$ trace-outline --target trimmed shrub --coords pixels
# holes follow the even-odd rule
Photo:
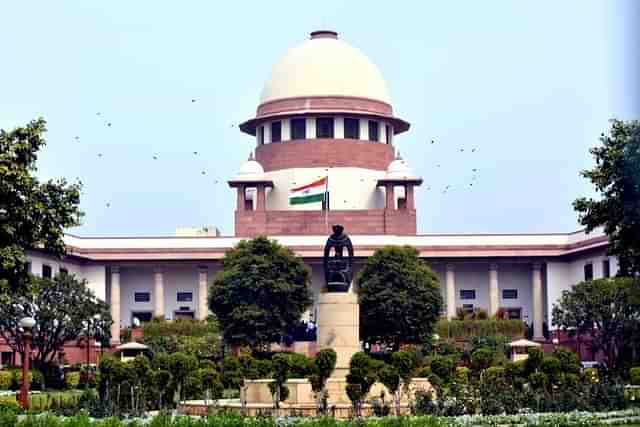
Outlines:
[[[0,372],[0,390],[7,390],[11,389],[14,379],[14,375],[11,371],[3,370],[1,371]]]
[[[13,374],[13,380],[12,387],[15,391],[16,390],[20,389],[22,382],[22,370],[20,369],[14,369],[11,371]],[[30,370],[28,374],[28,380],[30,385],[32,384],[33,378],[33,371]]]
[[[467,339],[474,336],[482,336],[501,335],[513,338],[521,337],[525,334],[526,326],[522,320],[498,320],[494,319],[480,320],[450,320],[442,319],[437,322],[434,330],[443,340],[450,339]]]
[[[81,375],[79,371],[73,371],[71,372],[66,372],[64,377],[65,379],[65,384],[68,389],[77,389],[80,383],[80,379]]]
[[[430,367],[431,372],[437,376],[445,382],[449,382],[453,376],[453,372],[455,368],[455,361],[450,357],[441,356],[437,356],[432,359]]]
[[[630,377],[630,381],[632,385],[640,385],[640,367],[634,367],[629,370]]]
[[[494,359],[494,353],[491,349],[487,348],[479,348],[472,353],[471,358],[471,364],[473,368],[478,371],[486,369],[491,365]]]
[[[456,381],[457,381],[462,384],[466,384],[469,382],[470,376],[470,370],[468,367],[464,367],[460,366],[462,367],[456,367],[455,374]]]
[[[560,363],[561,371],[565,373],[579,374],[581,370],[581,366],[579,358],[577,354],[571,350],[565,347],[557,347],[553,352],[552,356],[558,359]]]

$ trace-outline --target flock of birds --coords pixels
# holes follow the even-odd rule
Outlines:
[[[479,168],[472,168],[471,171],[472,175],[467,187],[472,187],[477,183]],[[454,189],[453,184],[447,184],[440,189],[441,194],[445,194]],[[155,161],[159,160],[161,156],[157,153],[151,154],[151,159]],[[105,120],[103,123],[105,127],[110,128],[112,127],[112,121]],[[467,152],[474,153],[478,151],[478,147],[473,147],[466,150]],[[225,181],[222,179],[214,179],[212,183],[217,184]],[[427,144],[432,145],[436,144],[435,139],[427,140]],[[98,151],[97,156],[100,160],[104,157],[104,153]],[[207,176],[208,172],[205,168],[200,172],[202,176]],[[99,111],[94,114],[101,119],[104,116]],[[200,156],[199,151],[193,151],[192,153],[194,157]],[[107,201],[104,205],[108,208],[111,208],[111,201]],[[80,136],[76,135],[73,139],[77,142],[80,142]],[[465,152],[465,148],[458,148],[458,153],[463,153]],[[432,190],[432,185],[427,185],[425,190],[430,191]],[[442,163],[436,163],[435,168],[442,168]],[[361,176],[359,181],[363,182],[367,179]],[[193,98],[191,100],[192,104],[197,102],[197,99]],[[235,127],[235,125],[231,123],[231,127]],[[297,185],[297,183],[293,181],[293,185]],[[77,181],[81,181],[78,177]],[[319,179],[322,176],[318,176]]]

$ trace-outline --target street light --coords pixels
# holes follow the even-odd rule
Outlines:
[[[23,335],[23,346],[24,348],[22,364],[22,380],[20,396],[21,404],[24,410],[27,410],[29,406],[29,362],[31,338],[32,338],[31,329],[35,326],[36,322],[32,317],[24,317],[19,322],[19,326],[24,330]]]

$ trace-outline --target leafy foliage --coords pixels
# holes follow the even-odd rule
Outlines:
[[[33,346],[36,350],[36,366],[41,367],[51,362],[56,353],[65,343],[87,335],[98,340],[110,337],[110,326],[112,322],[108,305],[96,297],[88,287],[86,281],[80,281],[70,274],[59,274],[53,280],[32,276],[23,289],[21,296],[17,296],[6,286],[0,289],[0,334],[14,351],[22,353],[24,348],[23,335],[19,329],[19,320],[26,316],[34,317],[36,323],[32,331]]]
[[[406,343],[422,343],[430,341],[435,323],[439,317],[443,304],[437,277],[427,265],[418,256],[417,249],[407,246],[388,246],[378,250],[370,257],[356,279],[359,290],[361,339],[369,342],[380,341],[397,345],[402,341]]]
[[[22,127],[10,131],[0,130],[0,284],[5,283],[14,292],[29,284],[26,251],[36,249],[43,249],[56,256],[62,256],[65,252],[63,237],[65,228],[79,225],[82,214],[78,208],[80,195],[81,184],[69,184],[63,179],[41,183],[35,177],[37,153],[46,143],[43,135],[46,130],[46,121],[40,118]]]
[[[552,311],[553,323],[565,329],[570,329],[579,335],[587,335],[591,337],[594,348],[602,349],[605,356],[608,367],[614,369],[621,365],[624,359],[633,362],[631,356],[638,353],[638,346],[640,342],[640,283],[637,279],[622,277],[616,278],[600,279],[578,283],[569,290],[565,290]]]
[[[495,319],[479,320],[453,320],[439,319],[435,327],[435,332],[439,335],[441,339],[466,339],[474,337],[501,336],[516,338],[524,336],[526,327],[525,323],[521,320],[512,319],[508,320]]]
[[[308,285],[310,281],[310,270],[301,259],[295,256],[291,250],[265,237],[259,237],[252,240],[243,241],[225,254],[222,270],[217,274],[210,292],[210,307],[217,317],[222,327],[224,338],[228,343],[256,347],[279,341],[280,337],[299,321],[302,314],[313,303]]]
[[[619,275],[630,276],[640,273],[640,120],[628,121],[612,120],[609,135],[601,134],[600,141],[602,145],[594,147],[590,150],[597,164],[593,169],[583,171],[582,176],[589,179],[601,196],[599,200],[583,197],[574,201],[574,208],[579,214],[580,222],[590,231],[599,226],[604,226],[604,231],[609,237],[609,253],[617,256],[619,264]]]

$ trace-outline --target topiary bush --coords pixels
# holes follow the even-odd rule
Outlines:
[[[486,369],[491,366],[494,359],[494,352],[490,348],[485,347],[475,350],[471,355],[471,365],[474,370],[479,371]]]
[[[1,371],[0,372],[0,390],[10,390],[12,386],[14,380],[14,376],[12,372],[7,370],[3,370]]]
[[[454,359],[450,357],[440,356],[435,356],[431,361],[430,368],[431,372],[437,376],[442,380],[448,383],[452,378],[455,367],[455,363]]]
[[[65,382],[67,389],[77,389],[80,383],[80,379],[81,375],[79,371],[69,371],[71,372],[66,372],[64,376]]]
[[[632,385],[640,385],[640,367],[634,367],[630,369],[629,373],[630,377],[630,381]]]

